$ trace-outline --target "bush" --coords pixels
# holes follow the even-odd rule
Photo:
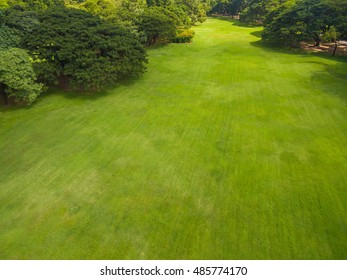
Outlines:
[[[187,29],[179,31],[178,35],[171,41],[174,43],[189,43],[191,42],[193,37],[194,37],[195,32],[194,31],[189,29]]]

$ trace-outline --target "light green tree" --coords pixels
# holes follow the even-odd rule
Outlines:
[[[36,82],[36,76],[31,63],[30,57],[25,50],[17,48],[9,48],[7,49],[0,49],[0,93],[2,94],[5,104],[8,104],[8,97],[14,97],[18,101],[23,101],[30,105],[33,101],[37,98],[41,92],[43,88],[42,84]]]

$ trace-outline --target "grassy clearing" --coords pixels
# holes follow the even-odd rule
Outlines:
[[[195,28],[196,36],[193,43],[168,46],[151,50],[149,69],[143,78],[126,86],[120,86],[108,94],[85,97],[57,92],[44,96],[30,109],[10,109],[0,111],[0,259],[347,259],[347,208],[346,113],[347,61],[310,55],[288,53],[264,48],[257,41],[259,28],[242,27],[223,20],[209,19],[206,23]]]

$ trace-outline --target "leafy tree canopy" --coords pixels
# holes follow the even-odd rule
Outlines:
[[[236,15],[240,13],[244,8],[245,0],[216,0],[212,5],[212,7],[210,13],[213,14],[218,13],[216,14],[229,15]]]
[[[47,81],[57,83],[59,78],[67,79],[71,87],[89,90],[97,90],[106,87],[115,85],[120,79],[139,76],[145,71],[146,53],[135,34],[124,28],[118,25],[113,25],[84,11],[75,9],[69,9],[62,7],[48,10],[39,16],[39,20],[40,24],[25,38],[25,45],[29,49],[35,60],[41,62],[37,64],[40,75]]]
[[[147,6],[146,1],[147,0],[123,0],[120,6],[117,10],[115,16],[126,26],[131,26],[135,28],[133,29],[137,29],[139,17],[144,11]]]
[[[113,22],[117,22],[117,12],[120,7],[122,4],[122,0],[84,0],[82,1],[66,1],[66,6],[81,9],[86,11],[92,14],[108,20]]]
[[[30,57],[25,50],[17,48],[9,48],[7,49],[0,49],[0,91],[4,98],[6,104],[7,102],[7,97],[14,97],[16,100],[23,101],[29,104],[33,102],[38,96],[43,89],[43,85],[36,82],[36,76],[31,63]]]
[[[240,15],[240,19],[241,21],[257,23],[262,23],[268,13],[275,9],[280,5],[281,1],[279,0],[248,0],[244,2],[245,7],[241,13]]]
[[[142,15],[140,16],[139,31],[144,33],[146,40],[147,45],[151,45],[155,44],[159,40],[169,40],[173,39],[176,35],[177,27],[175,23],[175,15],[171,13],[166,8],[155,6],[153,6],[146,9]]]
[[[333,27],[342,35],[346,34],[347,4],[345,0],[337,0],[341,1],[340,5],[332,4],[332,0],[301,0],[297,1],[289,1],[284,3],[271,13],[268,16],[265,22],[265,27],[263,33],[263,40],[278,45],[297,45],[300,41],[307,40],[313,40],[317,46],[320,44],[322,37],[327,32]]]
[[[182,6],[183,9],[191,19],[191,23],[194,24],[198,22],[202,23],[202,22],[206,21],[207,15],[206,17],[206,13],[210,8],[209,4],[200,0],[177,0],[176,4]]]
[[[3,21],[5,25],[15,30],[20,35],[18,36],[24,37],[28,34],[32,32],[39,24],[39,21],[37,17],[37,13],[34,11],[23,8],[25,7],[19,6],[14,6],[4,10],[3,15]]]
[[[7,49],[13,47],[19,47],[21,42],[21,38],[16,30],[14,29],[9,28],[8,26],[3,25],[1,26],[0,27],[0,50],[3,49]]]

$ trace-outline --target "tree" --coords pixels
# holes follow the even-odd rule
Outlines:
[[[147,6],[150,7],[155,6],[162,7],[166,7],[172,5],[174,2],[174,0],[146,0]]]
[[[279,6],[281,2],[281,0],[245,0],[244,4],[245,6],[240,15],[240,20],[245,22],[258,23],[263,23],[264,19],[265,19],[266,15]]]
[[[0,0],[0,9],[3,9],[8,7],[8,4],[7,0]]]
[[[265,27],[263,33],[263,40],[273,44],[284,45],[298,45],[299,42],[312,40],[315,42],[315,46],[319,46],[323,35],[327,32],[334,26],[342,35],[346,22],[346,14],[342,14],[347,10],[341,10],[340,7],[332,5],[330,0],[302,0],[300,1],[289,1],[285,3],[268,15],[268,18],[265,22]]]
[[[20,6],[14,6],[4,10],[2,17],[2,20],[5,25],[16,31],[19,36],[23,38],[27,36],[30,33],[39,25],[39,21],[37,17],[37,13],[33,11],[25,9],[24,7]]]
[[[333,25],[322,37],[322,41],[328,43],[329,43],[333,42],[334,44],[333,54],[331,55],[335,56],[337,50],[338,44],[338,38],[340,37],[340,33],[336,31],[336,29]]]
[[[337,39],[341,38],[343,39],[347,39],[347,1],[345,0],[325,0],[327,4],[328,5],[335,11],[334,16],[334,22],[333,24],[338,34]]]
[[[117,22],[117,14],[116,14],[118,10],[121,6],[122,4],[122,0],[85,0],[83,1],[70,1],[65,1],[67,2],[66,6],[75,8],[82,9],[92,14],[100,17],[104,19],[108,20],[112,22]]]
[[[138,77],[145,71],[146,53],[137,36],[122,26],[117,25],[113,25],[103,20],[84,11],[75,9],[69,9],[61,7],[48,10],[39,16],[40,23],[25,39],[25,45],[31,53],[35,61],[40,62],[36,64],[41,78],[51,83],[58,83],[58,81],[67,80],[71,87],[92,91],[116,85],[118,81],[125,78]]]
[[[177,28],[174,18],[168,15],[169,11],[164,8],[156,6],[148,7],[140,17],[139,24],[139,31],[145,33],[146,41],[147,45],[151,45],[155,44],[159,40],[169,40],[173,39],[176,35]]]
[[[136,31],[138,28],[138,21],[140,16],[144,11],[147,6],[146,4],[146,0],[123,0],[120,7],[117,9],[116,13],[116,17],[121,21],[123,25],[133,27]]]
[[[225,15],[236,15],[240,13],[243,10],[244,6],[244,1],[246,0],[219,0],[214,3],[213,3],[211,11],[209,13],[213,14],[215,13]]]
[[[1,26],[0,24],[0,50],[7,49],[11,47],[19,47],[21,42],[21,38],[18,33],[15,29],[12,29],[7,26],[3,25]]]
[[[184,9],[184,6],[180,5],[172,4],[166,7],[166,14],[174,20],[175,24],[178,29],[187,28],[191,27],[192,23],[191,19]]]
[[[210,8],[208,4],[207,3],[200,0],[177,0],[176,4],[183,7],[183,9],[191,19],[191,24],[194,24],[198,22],[202,23],[202,22],[206,21],[207,15],[206,16],[206,11]]]
[[[17,48],[10,48],[6,49],[0,49],[0,92],[3,96],[4,102],[7,106],[8,102],[8,97],[13,97],[19,101],[23,101],[29,104],[33,102],[39,95],[43,88],[43,84],[36,83],[36,76],[31,64],[30,57],[25,50]]]

